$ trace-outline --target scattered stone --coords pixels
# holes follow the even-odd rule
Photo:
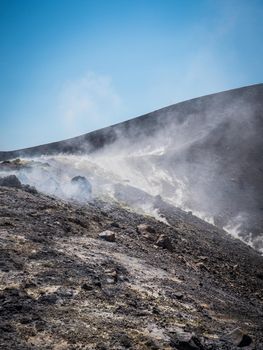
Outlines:
[[[107,230],[105,231],[104,231],[99,234],[99,238],[109,242],[115,242],[116,238],[115,233],[113,231]]]
[[[179,332],[172,338],[171,339],[171,346],[179,350],[204,350],[204,348],[201,343],[199,339],[197,338],[195,334],[187,332]]]
[[[57,303],[59,299],[57,295],[55,294],[47,294],[45,295],[44,295],[40,297],[39,296],[38,302],[42,304],[55,304]]]
[[[205,262],[199,262],[195,264],[195,266],[203,270],[208,270],[205,264],[203,263]]]
[[[99,280],[95,280],[94,282],[94,286],[98,287],[99,288],[103,287],[102,286],[101,281]]]
[[[207,262],[208,261],[208,257],[206,256],[199,256],[199,260],[205,262]]]
[[[147,349],[155,350],[159,350],[161,349],[157,342],[158,341],[151,338],[150,338],[146,341],[145,345],[147,346]]]
[[[106,270],[105,273],[107,278],[106,279],[107,283],[109,284],[113,284],[117,283],[118,277],[117,271],[115,270]]]
[[[144,234],[149,233],[154,233],[152,234],[156,233],[155,229],[151,226],[147,224],[141,224],[137,226],[137,232],[144,235]]]
[[[122,275],[118,275],[118,281],[122,282],[126,282],[124,281],[128,282],[129,280],[130,279],[126,276]]]
[[[27,193],[22,185],[23,191],[0,187],[1,202],[0,209],[0,268],[4,273],[0,289],[1,323],[4,327],[0,332],[0,348],[24,348],[22,343],[8,345],[10,341],[27,343],[32,342],[32,347],[49,348],[61,347],[70,349],[90,346],[95,349],[187,349],[194,350],[239,349],[250,343],[253,348],[261,349],[262,338],[260,332],[262,312],[260,308],[262,296],[261,280],[262,266],[261,257],[244,247],[244,259],[239,258],[243,251],[219,234],[214,243],[200,222],[196,227],[186,220],[185,224],[175,217],[174,226],[166,227],[161,223],[116,206],[96,201],[83,206],[58,201],[42,194],[38,198]],[[234,317],[243,325],[247,321],[252,339],[245,333],[237,343],[220,338],[226,329],[232,329]],[[168,237],[172,242],[175,252],[166,254],[161,248],[152,249],[155,242]],[[136,233],[137,223],[150,223],[145,230],[154,241],[145,240],[143,235]],[[95,234],[98,238],[105,239],[105,230],[117,238],[115,244],[93,239]],[[225,303],[219,307],[213,300],[221,289]],[[231,302],[238,298],[242,299],[241,309]],[[51,327],[60,337],[47,337]],[[208,271],[196,268],[196,263],[206,264]],[[39,333],[37,337],[29,336],[30,328]],[[99,207],[106,208],[109,217],[102,215]],[[232,279],[230,274],[237,264],[236,276]],[[177,240],[175,226],[183,233]],[[73,236],[75,232],[84,232],[82,236]],[[85,323],[89,320],[91,325],[88,330]],[[9,322],[13,328],[4,328]],[[117,246],[119,238],[123,244]],[[149,323],[155,324],[148,330]],[[118,332],[119,337],[111,338]],[[131,234],[125,236],[126,229]],[[180,305],[182,299],[188,301]],[[177,328],[181,328],[182,337]],[[43,315],[45,322],[39,318]],[[72,232],[66,235],[65,231]]]
[[[135,314],[137,317],[141,317],[150,316],[151,314],[151,312],[146,309],[141,309],[143,310],[139,310],[135,312]]]
[[[1,324],[0,326],[0,330],[1,332],[5,332],[10,333],[15,332],[15,330],[13,326],[9,324]]]
[[[60,287],[56,292],[57,295],[62,298],[72,298],[74,295],[74,290],[70,288],[68,288]]]
[[[109,350],[109,348],[107,347],[108,346],[103,343],[100,343],[96,345],[96,350]]]
[[[17,188],[22,188],[22,185],[19,179],[14,175],[10,175],[2,178],[0,178],[0,186],[10,187]]]
[[[159,310],[158,306],[153,306],[152,309],[152,313],[156,315],[159,315],[160,313],[160,308]]]
[[[184,294],[180,292],[176,292],[172,294],[174,295],[176,299],[181,300],[184,298]]]
[[[47,326],[45,321],[41,320],[35,322],[35,327],[37,332],[44,332]]]
[[[232,343],[234,345],[238,347],[244,347],[249,346],[252,342],[252,338],[247,334],[239,328],[235,328],[234,330],[227,334],[224,338],[228,341]]]
[[[121,334],[123,335],[120,335],[119,341],[121,345],[125,348],[130,348],[132,347],[132,343],[130,339],[126,334]]]
[[[161,234],[158,238],[156,242],[156,245],[160,247],[171,251],[173,248],[172,242],[171,242],[170,238],[163,234]]]
[[[137,232],[141,234],[145,238],[149,240],[154,241],[156,232],[154,228],[152,226],[145,224],[141,224],[137,226]]]
[[[116,222],[112,222],[110,225],[111,227],[120,228],[120,225]]]
[[[27,289],[28,288],[36,288],[37,286],[38,285],[34,282],[30,280],[26,280],[28,281],[24,281],[22,285],[23,287],[23,288]]]
[[[84,283],[81,287],[82,289],[86,291],[90,291],[93,290],[93,287],[90,285],[86,283]]]

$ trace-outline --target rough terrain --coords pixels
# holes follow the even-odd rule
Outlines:
[[[178,103],[130,120],[67,140],[10,152],[0,152],[0,160],[39,157],[45,155],[52,157],[60,154],[89,156],[106,171],[111,170],[115,176],[122,176],[122,183],[128,179],[130,184],[153,195],[159,194],[177,206],[197,212],[202,212],[213,219],[215,224],[220,227],[227,227],[232,231],[239,227],[238,234],[248,241],[252,240],[255,248],[263,250],[263,104],[263,84],[255,85],[218,93]],[[178,191],[183,193],[178,201]]]
[[[0,185],[0,349],[109,349],[155,349],[200,350],[237,349],[241,348],[258,350],[263,349],[263,257],[256,251],[217,228],[164,202],[160,197],[156,197],[156,206],[166,217],[167,223],[158,221],[151,217],[139,214],[115,202],[92,201],[85,205],[67,202],[40,193],[28,186],[23,186],[14,180]]]

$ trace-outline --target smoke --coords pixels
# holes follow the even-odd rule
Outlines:
[[[262,249],[262,177],[261,173],[262,161],[261,152],[263,148],[262,139],[262,100],[251,90],[230,92],[185,102],[117,126],[111,129],[111,133],[114,137],[102,143],[90,154],[91,144],[86,142],[74,144],[73,138],[71,147],[76,149],[75,154],[58,154],[54,156],[44,156],[32,159],[23,159],[30,164],[15,171],[21,181],[34,186],[40,191],[57,196],[66,200],[77,200],[84,202],[90,199],[75,189],[70,180],[75,176],[85,176],[92,185],[92,197],[118,201],[130,208],[153,216],[169,224],[153,205],[155,196],[160,196],[166,203],[176,206],[226,230],[235,237],[241,239],[259,250]],[[95,137],[100,138],[99,132]]]
[[[255,237],[252,232],[248,232],[248,234],[244,234],[243,229],[242,229],[246,224],[248,220],[245,213],[239,213],[236,217],[232,218],[231,219],[226,226],[222,228],[234,237],[239,239],[253,248],[254,248],[263,254],[263,232],[258,236]]]
[[[121,112],[123,105],[122,100],[115,88],[110,77],[89,72],[81,78],[65,82],[61,89],[59,99],[59,111],[63,120],[62,125],[70,130],[70,131],[79,132],[84,129],[95,129],[100,125],[106,125],[110,123],[116,114]]]

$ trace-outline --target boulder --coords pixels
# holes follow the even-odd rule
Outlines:
[[[155,229],[151,226],[147,224],[141,224],[137,226],[137,232],[144,236],[144,238],[154,241],[153,240],[156,238],[154,237],[156,233]]]
[[[2,178],[0,178],[0,186],[10,187],[17,188],[22,188],[22,185],[19,179],[14,175],[10,175]]]
[[[81,287],[82,289],[86,291],[90,291],[94,289],[93,288],[90,284],[86,283],[84,283]]]
[[[184,298],[184,294],[180,292],[177,292],[173,293],[174,297],[179,300],[182,300]]]
[[[173,248],[172,242],[171,241],[169,237],[163,234],[161,234],[158,238],[155,244],[160,247],[171,251]]]
[[[106,282],[109,284],[113,284],[117,283],[118,279],[118,274],[116,270],[106,270],[105,272],[106,278]]]
[[[120,344],[125,348],[130,348],[132,347],[132,343],[131,340],[128,335],[124,334],[120,334],[119,339]]]
[[[35,187],[33,186],[28,185],[24,185],[23,187],[25,191],[30,192],[28,193],[34,194],[34,195],[38,193]]]
[[[115,242],[116,238],[115,233],[113,231],[107,230],[105,231],[104,231],[99,234],[99,238],[109,242]]]
[[[76,176],[71,179],[71,184],[77,187],[79,192],[83,195],[88,195],[90,196],[92,192],[92,188],[91,184],[85,176]]]
[[[236,346],[241,348],[249,346],[252,342],[252,338],[242,330],[238,327],[236,328],[225,336],[224,339]]]
[[[175,336],[171,338],[171,343],[172,347],[177,349],[180,350],[204,350],[204,348],[201,342],[196,336],[194,333],[179,331],[181,332],[176,332],[176,334]]]
[[[142,234],[149,233],[156,233],[155,229],[151,226],[147,224],[141,224],[137,226],[137,232]]]

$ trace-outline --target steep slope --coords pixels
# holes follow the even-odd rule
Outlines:
[[[202,217],[254,244],[257,249],[263,249],[263,156],[263,84],[259,84],[203,97],[176,104],[120,124],[116,125],[68,140],[12,152],[0,152],[0,159],[5,160],[17,157],[22,157],[28,160],[33,157],[54,167],[55,171],[47,171],[45,176],[34,177],[20,173],[20,180],[39,187],[38,183],[54,183],[53,188],[38,188],[57,195],[57,183],[61,183],[61,177],[57,175],[66,171],[71,174],[70,165],[77,175],[81,174],[90,178],[96,183],[98,178],[104,177],[103,184],[114,181],[123,185],[128,184],[153,196],[160,195],[167,202],[193,212]],[[1,165],[0,171],[8,166]],[[104,185],[104,193],[108,191]],[[111,187],[110,195],[114,192]]]
[[[195,137],[200,138],[208,132],[212,130],[219,124],[222,128],[220,134],[227,129],[223,122],[230,119],[234,123],[240,121],[241,115],[248,119],[255,119],[259,123],[256,125],[262,132],[262,112],[263,104],[262,100],[263,90],[263,84],[259,84],[232,90],[206,96],[175,104],[133,119],[99,130],[92,132],[70,139],[15,151],[5,152],[0,152],[0,160],[5,160],[20,157],[26,157],[64,153],[74,154],[79,153],[88,153],[96,151],[115,142],[118,138],[122,136],[129,140],[134,140],[134,138],[140,142],[146,137],[158,135],[160,130],[173,128],[174,133],[180,125],[187,129],[193,130]],[[181,137],[179,133],[172,136]],[[244,131],[245,124],[241,130]],[[261,141],[257,137],[257,142]]]
[[[22,186],[13,180],[16,188],[0,187],[0,260],[1,272],[0,295],[0,349],[111,349],[157,349],[198,350],[238,349],[242,348],[260,350],[263,345],[262,321],[263,313],[263,258],[256,251],[211,225],[156,198],[156,205],[169,221],[170,226],[147,216],[138,214],[112,202],[93,201],[85,205],[65,202],[38,193],[30,187]],[[101,235],[107,229],[110,233]]]

